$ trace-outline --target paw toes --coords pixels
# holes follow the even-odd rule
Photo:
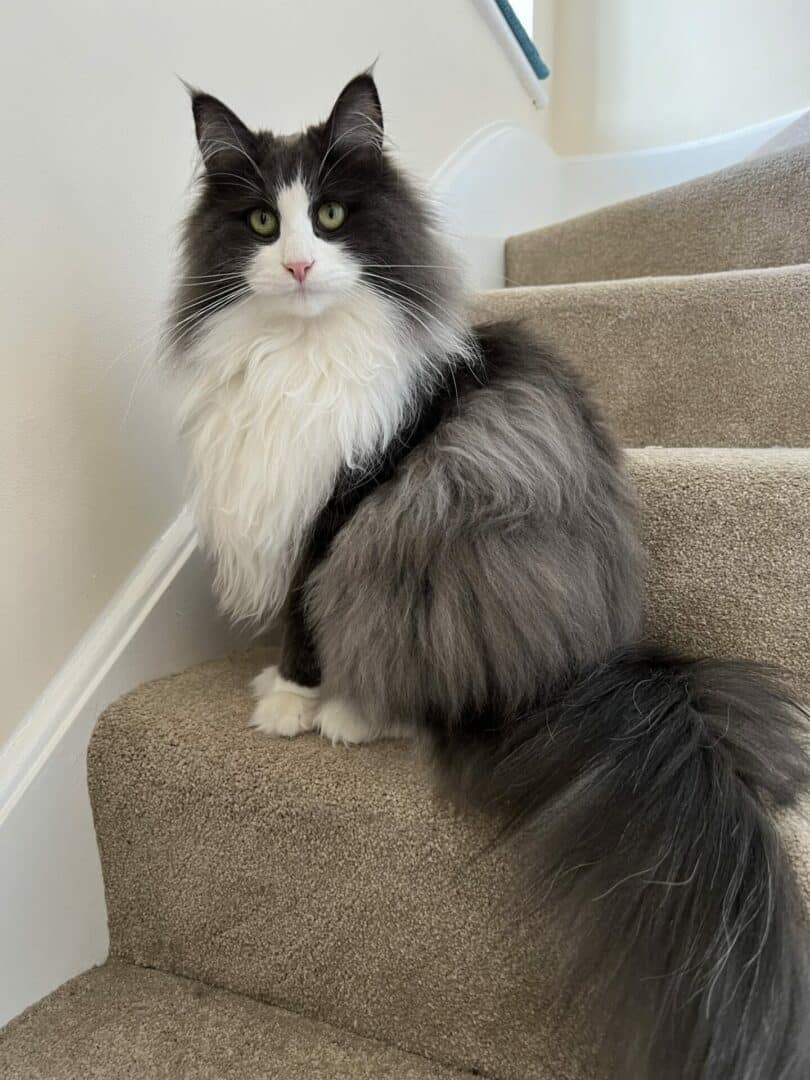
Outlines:
[[[317,713],[316,722],[323,737],[330,740],[333,746],[342,745],[347,747],[372,740],[375,736],[367,720],[349,705],[336,698],[323,704]]]
[[[313,730],[316,704],[312,699],[302,698],[292,693],[274,692],[262,698],[257,702],[249,724],[271,737],[291,738],[303,733]]]

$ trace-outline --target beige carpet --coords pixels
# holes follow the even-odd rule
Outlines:
[[[499,290],[478,295],[472,313],[477,319],[521,317],[585,371],[626,446],[810,446],[810,265],[717,274]]]
[[[777,662],[793,673],[810,694],[810,450],[702,449],[649,449],[629,451],[630,468],[640,496],[644,539],[649,558],[646,605],[647,630],[654,639],[691,652],[722,656],[741,656]]]
[[[691,274],[796,264],[810,262],[810,141],[752,159],[722,171],[510,238],[506,245],[506,276],[508,285],[532,285],[631,278],[641,276]]]
[[[110,708],[94,733],[89,759],[89,780],[106,883],[113,956],[218,984],[454,1066],[510,1080],[598,1080],[588,1063],[588,1026],[556,992],[556,944],[545,926],[520,927],[514,922],[515,868],[507,853],[478,858],[490,833],[483,819],[457,818],[436,801],[425,773],[405,744],[387,743],[352,751],[332,748],[314,735],[285,744],[265,739],[245,726],[251,707],[247,683],[262,657],[224,660],[139,689]],[[777,659],[805,678],[810,671],[810,450],[634,450],[628,455],[641,494],[644,534],[650,555],[648,625],[657,638],[692,651]],[[808,832],[802,838],[807,865]]]
[[[266,656],[257,655],[220,661],[137,690],[110,708],[95,731],[89,755],[89,780],[107,892],[112,955],[207,981],[454,1066],[508,1079],[573,1080],[590,1074],[579,1068],[575,1018],[558,998],[548,933],[523,930],[513,922],[515,868],[505,855],[482,857],[490,833],[482,819],[461,819],[435,799],[429,780],[407,744],[387,742],[355,750],[335,748],[313,734],[290,742],[269,740],[246,726],[252,705],[248,681]]]
[[[0,1076],[5,1080],[340,1080],[447,1080],[468,1076],[389,1047],[200,983],[112,961],[69,982],[0,1032]]]

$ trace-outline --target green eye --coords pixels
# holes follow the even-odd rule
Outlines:
[[[344,206],[337,202],[330,201],[322,203],[318,209],[317,214],[318,222],[324,229],[332,231],[337,229],[345,222],[346,216],[346,210]]]
[[[261,208],[256,208],[249,213],[248,222],[252,230],[258,235],[265,238],[274,234],[278,228],[278,220],[276,216],[272,211]]]

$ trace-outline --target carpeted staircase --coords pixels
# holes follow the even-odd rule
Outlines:
[[[0,1034],[0,1076],[15,1080],[116,1080],[120,1077],[258,1078],[438,1078],[477,1075],[510,1080],[601,1080],[590,1061],[587,1003],[564,1000],[556,990],[557,948],[549,926],[521,924],[515,913],[516,868],[508,850],[490,850],[491,822],[457,815],[440,801],[408,745],[392,742],[346,751],[309,735],[292,743],[271,742],[247,727],[250,677],[267,658],[260,649],[144,686],[111,706],[100,720],[88,754],[89,781],[107,892],[111,961],[75,979],[18,1018]],[[647,623],[656,638],[692,651],[768,658],[784,664],[810,690],[810,353],[810,144],[805,141],[704,178],[509,240],[506,275],[516,287],[476,297],[476,316],[522,315],[585,368],[624,438],[641,498],[649,557]],[[794,817],[783,824],[810,896],[810,834]]]

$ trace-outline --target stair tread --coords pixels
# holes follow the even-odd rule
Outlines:
[[[263,788],[272,792],[274,805],[283,807],[290,799],[318,807],[348,804],[372,815],[396,805],[396,811],[413,820],[429,820],[435,811],[423,805],[430,792],[427,775],[418,767],[410,746],[405,741],[382,741],[366,746],[361,756],[313,735],[297,738],[298,753],[294,762],[289,758],[290,741],[268,739],[246,725],[252,706],[250,680],[264,664],[273,661],[272,651],[255,649],[193,668],[178,675],[144,685],[109,707],[94,739],[98,740],[134,738],[133,751],[137,751],[142,734],[155,741],[171,763],[190,752],[195,756],[174,779],[178,784],[198,779],[196,768],[202,763],[206,769],[227,769],[231,791],[243,798],[263,800],[266,790],[257,790],[256,773],[260,773]],[[339,784],[334,770],[340,765]]]
[[[122,1080],[126,1077],[207,1080],[373,1080],[443,1080],[472,1075],[269,1005],[192,980],[112,960],[70,981],[16,1019],[0,1033],[0,1075],[10,1080]]]
[[[522,318],[542,338],[554,344],[586,374],[625,446],[810,446],[810,264],[760,270],[515,288],[480,293],[472,300],[473,319]]]
[[[810,140],[689,181],[596,210],[568,220],[511,237],[506,244],[506,278],[511,284],[530,285],[673,274],[689,274],[800,263],[810,261]]]

